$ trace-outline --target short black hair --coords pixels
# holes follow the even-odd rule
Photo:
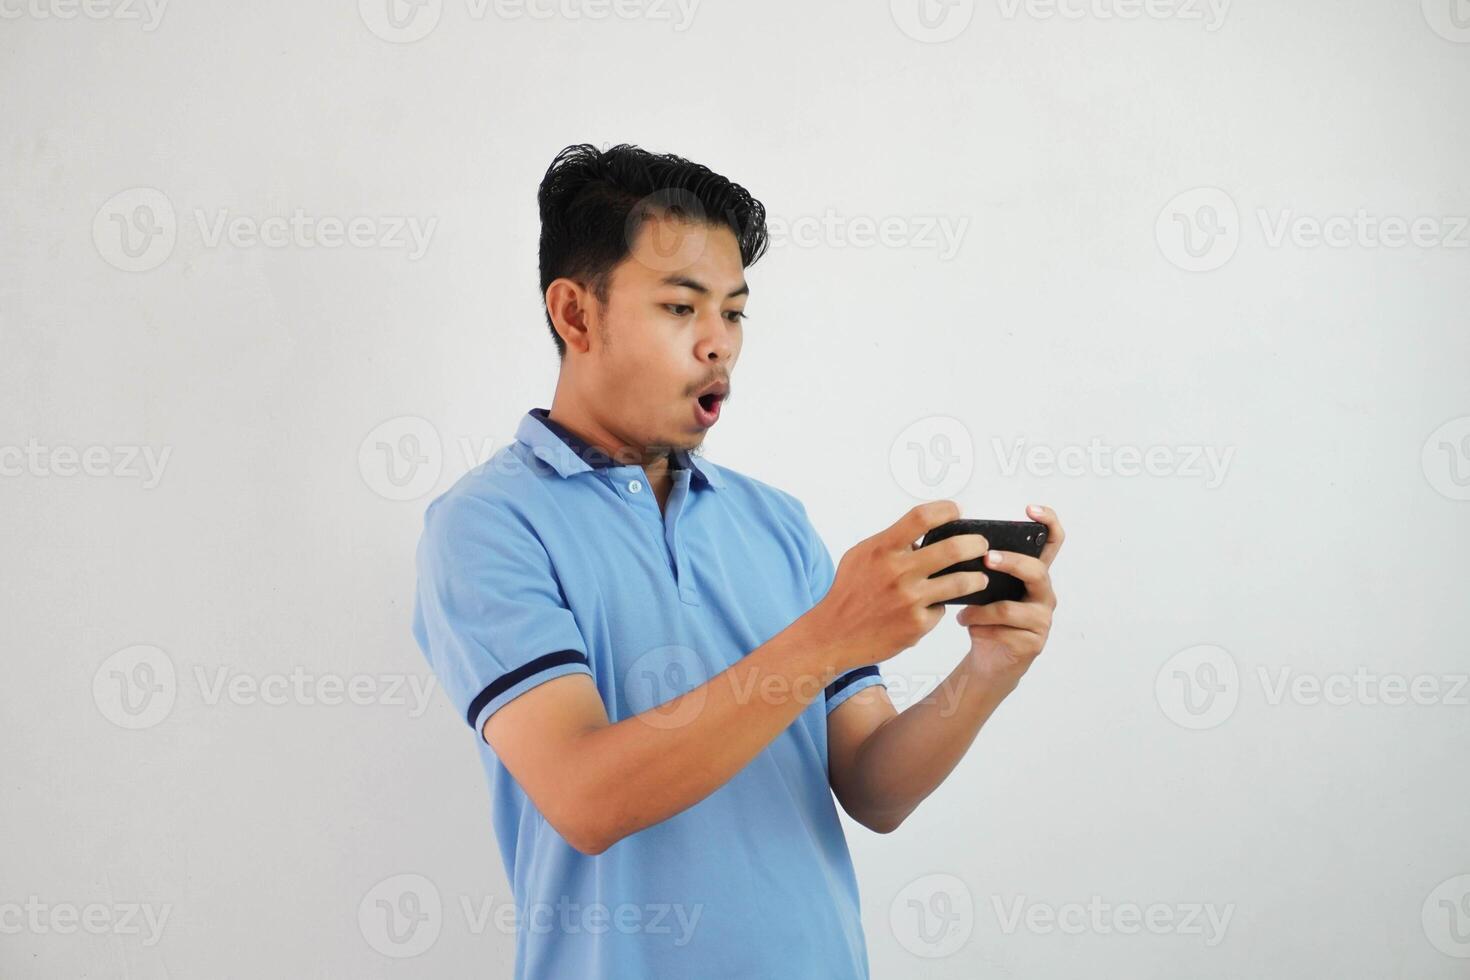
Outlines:
[[[656,215],[677,216],[731,229],[739,245],[743,267],[748,267],[764,253],[769,243],[765,208],[746,189],[702,165],[672,154],[655,154],[631,144],[620,144],[601,151],[591,144],[568,145],[555,156],[537,191],[540,216],[539,267],[542,301],[551,282],[564,276],[588,285],[600,303],[607,302],[612,269],[629,255],[635,234],[643,222]],[[546,309],[546,321],[561,360],[565,358],[566,347]]]

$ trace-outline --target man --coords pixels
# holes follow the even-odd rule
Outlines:
[[[602,151],[580,144],[557,155],[540,186],[540,272],[547,322],[562,362],[551,407],[530,409],[510,443],[429,505],[420,547],[414,634],[451,700],[473,732],[493,794],[493,823],[517,908],[516,978],[867,978],[868,966],[855,877],[834,800],[871,831],[889,833],[945,778],[1044,645],[1055,603],[1048,572],[1064,534],[1049,508],[1029,508],[1051,537],[1041,558],[989,551],[988,563],[1025,581],[1026,600],[961,609],[971,650],[935,694],[897,714],[876,665],[913,645],[943,618],[943,600],[984,588],[984,573],[930,574],[988,551],[984,537],[961,534],[920,550],[914,544],[930,528],[961,516],[953,500],[925,502],[833,563],[799,499],[695,454],[729,401],[749,289],[743,272],[767,246],[763,206],[738,185],[685,159],[624,145]]]

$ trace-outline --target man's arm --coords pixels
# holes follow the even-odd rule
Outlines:
[[[899,714],[884,687],[875,686],[859,692],[828,715],[829,779],[837,800],[854,820],[876,833],[891,833],[950,774],[973,742],[981,727],[1016,683],[1002,678],[987,678],[968,657],[934,691]]]
[[[886,659],[916,642],[940,620],[943,600],[984,588],[986,575],[967,571],[930,579],[932,572],[979,554],[980,536],[957,535],[917,552],[910,544],[929,529],[959,515],[952,500],[918,505],[892,526],[846,553],[835,582],[821,601],[772,638],[705,683],[650,710],[612,724],[590,675],[559,676],[534,686],[490,713],[481,734],[542,814],[569,844],[586,854],[599,854],[622,838],[690,808],[731,779],[782,732],[843,672]]]
[[[950,675],[922,700],[897,713],[884,688],[874,687],[857,693],[828,715],[829,780],[843,809],[858,822],[878,833],[890,833],[951,773],[1000,703],[1012,692],[1046,642],[1056,602],[1048,571],[1064,539],[1064,530],[1052,509],[1033,505],[1030,517],[1047,525],[1049,540],[1038,559],[1010,552],[988,551],[985,565],[1019,577],[1026,586],[1026,601],[964,607],[956,618],[971,632],[971,650]]]
[[[487,720],[482,735],[548,821],[571,845],[586,854],[599,854],[620,839],[693,806],[728,781],[793,722],[845,667],[814,616],[809,612],[711,680],[653,709],[610,725],[600,694],[589,675],[576,674],[549,680],[508,703]]]

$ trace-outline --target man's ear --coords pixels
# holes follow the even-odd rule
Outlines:
[[[556,330],[569,350],[585,351],[589,349],[591,332],[597,315],[595,300],[590,291],[585,285],[570,278],[562,277],[554,280],[548,285],[544,299],[548,313]]]

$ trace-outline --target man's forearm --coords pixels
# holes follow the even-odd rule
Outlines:
[[[884,723],[860,745],[853,766],[854,781],[845,803],[852,812],[865,814],[865,824],[887,831],[897,827],[953,770],[1000,703],[1015,689],[1020,677],[986,673],[968,655],[934,691]]]
[[[583,733],[575,747],[576,761],[570,769],[579,784],[576,794],[586,817],[590,836],[602,850],[626,836],[660,822],[696,804],[731,779],[801,715],[843,669],[837,652],[824,638],[828,633],[809,612],[711,680],[651,710]]]

